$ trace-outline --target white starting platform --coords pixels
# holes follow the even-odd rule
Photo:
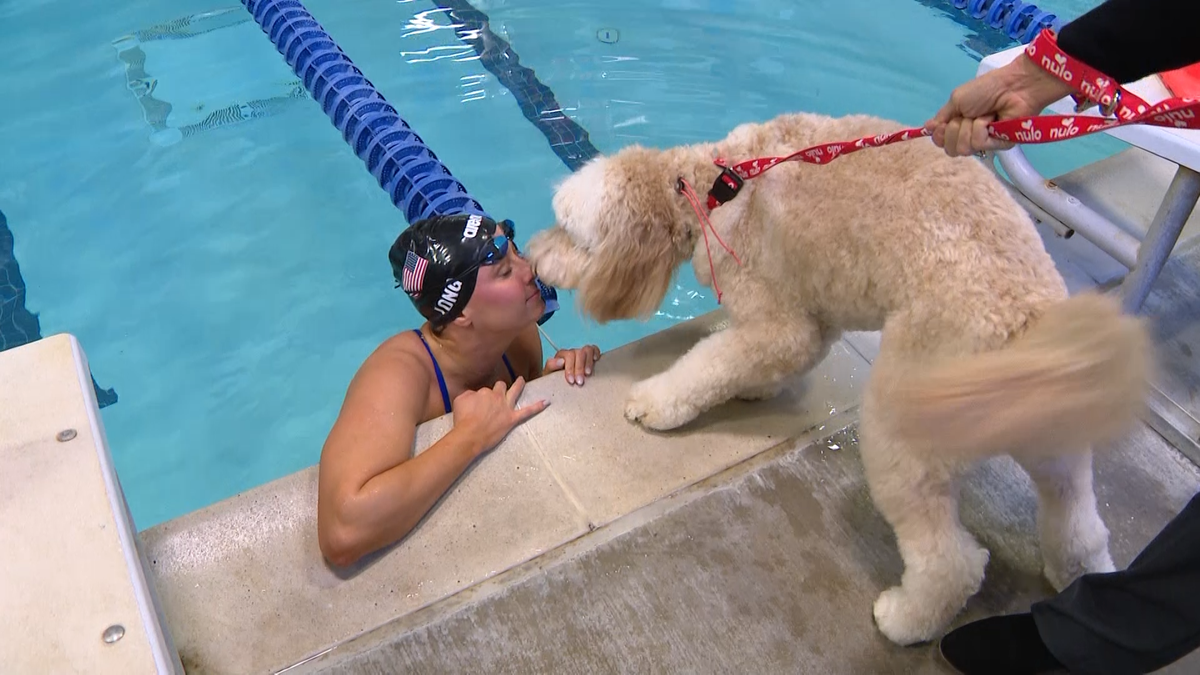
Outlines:
[[[0,642],[0,671],[7,673],[89,673],[123,675],[183,673],[183,668],[162,621],[154,589],[146,573],[137,536],[108,449],[87,362],[77,340],[69,335],[55,335],[0,353],[0,616],[4,637]]]

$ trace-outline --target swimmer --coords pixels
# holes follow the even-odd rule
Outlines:
[[[511,222],[466,214],[434,217],[414,223],[399,236],[388,253],[396,281],[426,320],[421,327],[391,336],[366,359],[350,383],[342,407],[323,448],[319,464],[318,505],[318,540],[323,557],[334,566],[344,567],[405,537],[474,460],[495,447],[514,427],[547,408],[546,400],[519,402],[525,382],[561,369],[569,384],[582,386],[601,355],[596,345],[560,350],[543,365],[538,323],[548,309],[532,269],[516,250]],[[452,412],[453,428],[424,452],[412,456],[417,425]]]

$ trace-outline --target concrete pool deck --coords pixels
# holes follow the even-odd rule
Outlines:
[[[143,532],[147,552],[184,664],[199,672],[230,673],[273,672],[396,619],[432,605],[602,528],[771,448],[798,438],[816,438],[849,424],[869,363],[845,343],[839,343],[819,368],[772,402],[730,404],[678,434],[651,435],[623,420],[621,401],[634,378],[661,369],[720,322],[715,312],[608,353],[583,388],[568,387],[561,377],[547,377],[529,384],[525,396],[549,398],[550,408],[514,431],[499,447],[479,460],[406,540],[349,571],[333,571],[322,560],[315,540],[315,467]],[[422,451],[448,429],[448,417],[423,425],[416,446]]]

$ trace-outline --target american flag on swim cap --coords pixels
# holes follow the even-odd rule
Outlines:
[[[402,284],[403,290],[407,293],[415,295],[419,293],[423,287],[423,281],[428,262],[425,258],[417,254],[410,249],[407,253],[403,269]]]

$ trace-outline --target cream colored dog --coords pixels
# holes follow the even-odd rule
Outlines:
[[[906,645],[938,636],[980,586],[989,554],[960,524],[955,481],[974,461],[1009,453],[1031,474],[1040,498],[1038,525],[1046,577],[1060,590],[1082,573],[1112,571],[1107,529],[1098,514],[1093,491],[1091,446],[1122,434],[1137,416],[1151,366],[1150,340],[1141,322],[1121,314],[1115,301],[1088,293],[1072,299],[1028,216],[988,168],[974,158],[950,158],[924,138],[842,156],[826,166],[788,162],[746,182],[738,196],[711,212],[712,227],[740,259],[740,264],[710,236],[712,263],[732,325],[702,340],[667,371],[635,384],[625,404],[625,417],[654,430],[676,429],[729,398],[761,399],[779,392],[783,378],[811,369],[845,330],[882,330],[882,340],[862,405],[861,454],[874,503],[894,529],[905,568],[899,585],[882,592],[873,606],[877,626],[890,640]],[[552,200],[558,223],[530,240],[528,253],[542,279],[577,292],[582,312],[601,322],[652,315],[665,297],[674,270],[689,260],[701,284],[713,284],[700,220],[675,185],[681,176],[703,196],[721,170],[712,163],[784,155],[813,145],[897,131],[904,127],[883,119],[792,114],[761,124],[745,124],[717,143],[658,150],[634,146],[592,161],[562,183]]]

